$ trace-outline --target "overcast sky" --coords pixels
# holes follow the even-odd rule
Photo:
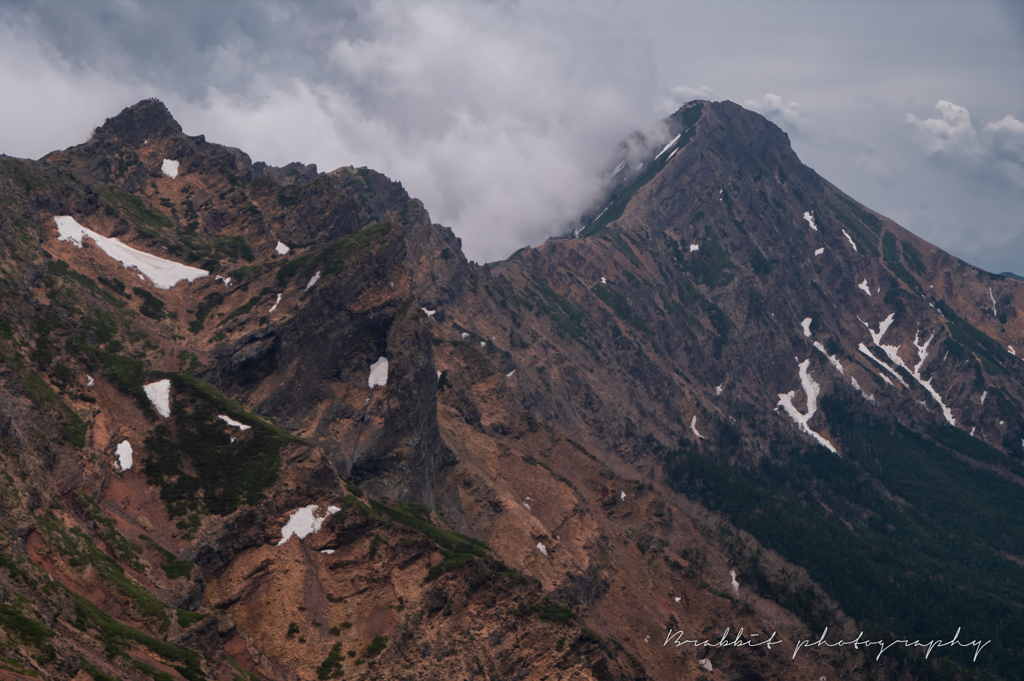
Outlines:
[[[241,148],[254,159],[280,166],[292,161],[317,164],[321,172],[345,165],[369,166],[401,182],[412,195],[422,199],[434,220],[451,226],[462,239],[467,256],[480,262],[502,259],[524,244],[537,245],[590,205],[613,146],[632,130],[649,126],[689,99],[732,100],[767,115],[788,132],[801,159],[850,195],[959,257],[994,272],[1024,270],[1024,3],[999,0],[947,2],[932,0],[756,2],[476,2],[377,0],[366,2],[143,2],[129,1],[26,2],[0,0],[0,153],[31,158],[87,140],[92,128],[142,98],[162,98],[187,133]]]

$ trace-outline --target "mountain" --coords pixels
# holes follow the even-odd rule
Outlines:
[[[87,143],[33,161],[0,157],[0,524],[0,678],[188,679],[439,678],[1020,678],[1024,663],[1014,632],[1024,621],[1024,538],[1015,519],[1024,511],[1024,372],[1014,346],[1024,349],[1024,289],[1018,281],[978,270],[925,242],[847,196],[798,160],[785,133],[760,116],[729,102],[693,102],[613,152],[605,196],[570,238],[554,239],[482,268],[466,260],[457,238],[396,182],[367,168],[269,167],[236,150],[185,135],[161,102],[147,99],[106,121]],[[810,645],[817,641],[949,641],[959,629],[957,644],[934,649]],[[741,628],[746,646],[672,645],[666,637],[733,642]]]

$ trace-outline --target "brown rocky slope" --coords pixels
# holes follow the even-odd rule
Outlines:
[[[944,599],[971,570],[933,545],[946,512],[989,520],[994,532],[1012,515],[1021,480],[1020,368],[1009,347],[1021,344],[1020,283],[976,271],[857,204],[800,163],[777,127],[729,103],[688,105],[665,123],[677,146],[609,188],[609,210],[585,224],[579,239],[553,240],[486,269],[465,261],[457,239],[396,183],[368,169],[270,168],[237,151],[184,135],[161,103],[150,99],[107,121],[87,144],[31,161],[0,158],[3,301],[0,310],[4,533],[0,675],[66,678],[441,678],[806,678],[944,673],[949,662],[823,650],[790,658],[794,641],[829,631],[852,639],[862,627],[900,635],[924,614],[892,594]],[[993,581],[973,586],[961,611],[973,627],[1021,617],[1012,603],[1020,537],[982,534],[964,561],[996,566]],[[164,289],[116,261],[87,236],[80,247],[58,238],[58,215],[142,251],[211,273]],[[680,648],[662,645],[669,629],[718,641],[726,628],[781,638],[780,647]],[[951,477],[966,489],[985,484],[1001,507],[932,509],[921,495],[943,494]],[[988,668],[1013,679],[1014,644],[997,635]],[[291,515],[302,509],[320,530],[281,542]],[[886,563],[863,546],[913,544],[905,563]],[[168,380],[170,415],[161,416],[143,388]],[[902,471],[926,454],[940,462],[917,478]],[[115,451],[126,440],[134,451],[132,468],[121,470]],[[777,510],[806,532],[794,542],[787,523],[765,519]],[[851,559],[865,560],[864,580],[849,577]]]

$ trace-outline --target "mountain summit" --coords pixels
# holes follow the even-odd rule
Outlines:
[[[0,677],[281,679],[482,677],[620,679],[1021,678],[1021,647],[1011,634],[1024,623],[1024,537],[1015,526],[1024,509],[1024,404],[1022,283],[963,264],[854,200],[801,163],[778,127],[730,102],[694,102],[612,151],[607,194],[571,238],[553,239],[484,268],[466,261],[457,238],[396,182],[367,168],[269,167],[236,150],[185,135],[160,101],[146,100],[107,120],[88,143],[32,161],[0,157],[0,523]],[[808,646],[815,641],[949,641],[959,631],[957,643],[933,650]],[[665,645],[678,632],[702,645]]]

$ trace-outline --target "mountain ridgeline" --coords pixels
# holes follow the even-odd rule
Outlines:
[[[367,168],[269,167],[236,150],[186,135],[161,102],[147,99],[106,121],[87,143],[34,160],[0,159],[0,679],[569,678],[592,679],[1022,679],[1024,611],[1024,369],[1024,283],[968,266],[856,202],[800,162],[780,128],[730,102],[691,102],[660,123],[657,136],[634,135],[613,152],[605,196],[575,232],[483,267],[466,260],[459,240],[396,182]],[[827,630],[826,641],[959,640],[926,656],[922,648],[797,647]],[[775,634],[776,646],[664,646],[671,631],[699,641],[732,640],[742,628],[747,641]]]

